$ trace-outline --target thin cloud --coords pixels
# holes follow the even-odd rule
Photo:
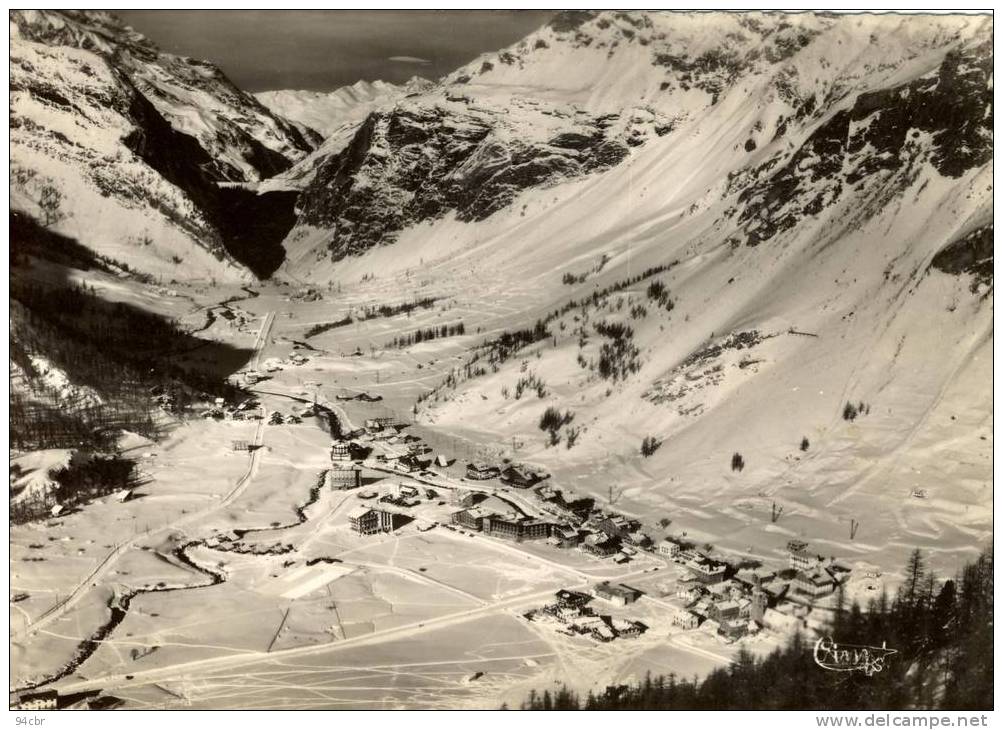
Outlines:
[[[393,62],[423,65],[428,65],[432,63],[430,60],[413,56],[392,56],[387,59]]]

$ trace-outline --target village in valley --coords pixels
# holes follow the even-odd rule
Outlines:
[[[701,688],[751,658],[758,664],[836,633],[834,618],[872,616],[901,625],[897,601],[922,582],[925,597],[965,595],[965,566],[984,565],[993,536],[992,75],[992,16],[565,11],[429,79],[357,84],[321,93],[292,89],[242,90],[218,65],[169,52],[111,12],[11,11],[10,707],[24,709],[483,709],[532,706],[534,693],[592,698],[672,676]],[[939,639],[942,655],[907,654],[920,635],[897,636],[901,676],[921,664],[918,707],[939,691],[941,658],[964,681],[969,632]],[[308,15],[306,39],[324,40],[323,17],[340,33],[338,16]],[[459,36],[431,14],[427,39],[449,45]]]
[[[359,490],[360,505],[347,514],[351,530],[360,535],[389,533],[417,518],[420,531],[436,528],[515,542],[539,541],[556,551],[576,550],[594,559],[625,567],[654,556],[656,565],[644,571],[671,570],[681,574],[673,591],[643,590],[610,580],[595,583],[587,594],[563,589],[555,592],[555,602],[526,613],[527,620],[556,623],[558,629],[604,641],[637,636],[649,628],[643,622],[597,614],[592,599],[624,608],[646,596],[664,609],[663,621],[685,631],[698,630],[727,644],[767,631],[778,635],[824,628],[852,571],[834,558],[812,553],[808,541],[790,539],[783,548],[784,558],[771,565],[712,552],[712,546],[696,546],[683,535],[656,536],[666,530],[602,507],[593,499],[568,495],[550,483],[546,472],[524,464],[467,462],[463,476],[457,477],[452,456],[432,453],[432,449],[388,416],[368,419],[364,427],[333,443],[327,482],[333,489],[358,489],[362,466],[412,479],[411,484],[389,476],[390,488]],[[433,519],[449,511],[448,522]]]
[[[321,386],[298,375],[311,360],[297,347],[285,358],[275,357],[233,376],[238,396],[214,399],[195,412],[210,431],[222,436],[231,457],[250,459],[249,478],[262,468],[260,459],[297,464],[304,486],[292,520],[273,520],[266,526],[248,528],[243,517],[195,542],[169,532],[167,542],[155,550],[180,568],[194,569],[210,579],[191,588],[226,589],[235,583],[279,601],[281,620],[258,651],[313,651],[400,631],[400,618],[383,626],[373,621],[368,598],[359,610],[348,606],[360,599],[331,589],[359,575],[372,592],[381,571],[452,597],[458,617],[489,611],[519,621],[539,641],[561,647],[554,656],[586,657],[607,643],[642,658],[668,651],[675,657],[690,655],[701,667],[727,664],[736,642],[766,653],[794,632],[810,633],[823,626],[852,574],[834,558],[816,555],[802,539],[778,541],[771,560],[744,556],[694,541],[667,516],[653,524],[617,510],[612,487],[606,501],[562,485],[544,469],[481,449],[475,453],[447,438],[433,449],[427,431],[399,417],[381,396],[365,390],[337,389],[329,399]],[[88,703],[150,702],[145,690],[130,696],[130,680],[81,679],[74,667],[87,661],[114,667],[109,651],[96,645],[62,671],[70,690],[41,688],[18,695],[19,707],[44,703],[72,704],[73,690],[83,690]],[[463,692],[507,693],[524,686],[510,675],[494,676],[497,659],[482,662],[457,659]],[[174,677],[169,668],[179,655],[162,641],[176,632],[169,628],[143,651],[133,651],[136,674]],[[146,594],[184,593],[185,583],[164,582],[134,589],[126,627]],[[403,626],[420,633],[452,614],[424,608]],[[184,682],[162,704],[196,706],[198,692]],[[140,511],[149,498],[139,489],[112,494],[114,501]],[[402,587],[386,588],[391,614],[414,611],[399,604]],[[524,659],[517,676],[538,677],[543,659]],[[284,496],[273,491],[248,503],[267,502],[273,514]],[[55,505],[49,517],[73,519],[85,513]],[[199,517],[182,511],[174,525]],[[66,621],[48,611],[40,621]],[[304,383],[300,391],[290,391],[289,382]],[[266,314],[259,327],[272,326]]]

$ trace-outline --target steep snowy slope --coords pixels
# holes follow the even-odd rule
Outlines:
[[[147,39],[107,13],[84,11],[14,11],[10,20],[21,38],[49,45],[85,49],[103,57],[129,80],[177,130],[194,137],[213,159],[220,178],[237,181],[261,179],[282,171],[313,148],[317,140],[305,138],[298,129],[271,113],[251,95],[239,89],[213,64],[162,52]]]
[[[445,94],[469,97],[468,110],[517,92],[548,112],[565,102],[581,105],[577,125],[644,92],[654,115],[676,112],[671,130],[630,148],[615,166],[593,170],[556,166],[556,175],[492,190],[492,176],[474,177],[467,197],[449,197],[460,174],[493,170],[477,149],[480,120],[445,100],[414,99],[370,120],[327,178],[323,169],[302,198],[301,221],[312,222],[287,240],[290,272],[322,281],[409,270],[425,294],[447,292],[473,313],[489,305],[503,312],[484,325],[484,341],[525,327],[522,344],[484,347],[469,379],[437,390],[421,403],[419,419],[496,446],[522,443],[511,456],[543,463],[562,481],[603,496],[611,483],[621,495],[616,508],[648,518],[664,513],[697,539],[721,539],[729,549],[774,549],[790,534],[803,534],[843,555],[881,550],[896,565],[909,544],[971,550],[991,533],[991,408],[988,384],[992,338],[992,161],[991,18],[791,16],[785,19],[739,16],[602,14],[570,29],[548,28],[526,42],[524,59],[485,70],[482,88],[460,71]],[[623,51],[636,59],[621,70],[625,93],[607,76],[582,71],[606,32],[625,23],[649,34],[619,40],[610,63]],[[674,28],[701,56],[732,47],[741,55],[733,70],[684,58],[648,66],[659,81],[642,80],[636,57],[674,47]],[[317,264],[334,231],[334,242],[394,243],[330,264]],[[514,104],[509,117],[526,117],[519,144],[559,133]],[[551,435],[538,426],[548,405],[572,418]],[[542,393],[514,398],[518,382],[532,375],[545,383]],[[442,127],[464,152],[453,164]],[[645,436],[661,444],[648,458],[639,453]],[[851,542],[850,520],[864,523]],[[413,169],[425,185],[407,185]],[[771,523],[773,502],[785,510]],[[488,135],[505,127],[492,118]],[[736,451],[745,468],[732,470]],[[467,206],[486,195],[486,207]]]
[[[194,190],[209,190],[198,164],[212,161],[191,138],[175,133],[136,89],[102,57],[78,48],[48,46],[12,36],[10,65],[11,77],[11,208],[31,215],[47,227],[77,239],[100,254],[126,263],[134,269],[167,278],[239,277],[241,273],[226,254],[220,237],[198,204]]]
[[[250,96],[236,89],[213,65],[160,53],[152,44],[105,13],[16,11],[11,14],[11,200],[13,209],[31,215],[41,223],[139,271],[168,279],[246,277],[242,264],[261,277],[270,274],[281,260],[281,249],[271,244],[291,226],[293,195],[256,196],[230,182],[253,181],[287,168],[310,149],[310,143],[293,126],[270,113]]]
[[[976,21],[891,17],[865,23],[860,18],[811,15],[638,13],[562,13],[551,24],[504,51],[488,54],[447,77],[441,86],[374,115],[349,144],[339,139],[337,155],[326,155],[301,197],[299,223],[287,242],[287,250],[309,270],[326,257],[335,260],[393,241],[406,227],[453,213],[461,220],[481,219],[508,205],[521,190],[545,187],[618,164],[635,150],[661,137],[680,138],[689,126],[712,119],[728,127],[747,157],[740,164],[762,156],[755,148],[798,133],[851,95],[893,82],[895,74],[915,74],[919,65],[936,63],[935,57]],[[740,111],[755,118],[733,119],[721,100],[738,88],[747,96]]]

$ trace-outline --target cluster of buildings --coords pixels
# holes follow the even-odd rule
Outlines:
[[[365,420],[364,428],[352,433],[350,437],[369,442],[371,446],[364,446],[356,441],[346,442],[346,446],[341,447],[346,455],[351,451],[350,456],[343,456],[339,458],[365,458],[371,455],[388,469],[409,473],[421,473],[429,469],[433,463],[443,467],[452,464],[454,460],[443,455],[434,456],[432,448],[428,446],[416,435],[399,433],[407,425],[399,423],[393,416],[380,416]],[[332,453],[332,459],[337,458]]]
[[[527,516],[514,509],[504,514],[476,507],[477,492],[465,496],[460,491],[457,503],[465,508],[452,514],[451,523],[475,531],[515,540],[545,539],[555,547],[567,549],[576,548],[582,552],[601,558],[611,558],[618,563],[627,563],[640,550],[648,549],[652,544],[651,540],[641,529],[641,523],[634,519],[616,513],[597,510],[593,499],[588,498],[569,500],[558,490],[546,484],[533,490],[547,516],[539,517]]]
[[[561,589],[555,595],[555,602],[529,612],[523,615],[530,621],[540,620],[551,621],[562,626],[567,633],[589,636],[599,642],[608,642],[621,638],[629,638],[638,636],[648,629],[642,622],[597,613],[590,604],[594,597],[604,597],[609,588],[607,583],[605,588],[598,587],[593,591],[594,595]],[[625,586],[614,587],[632,591]]]
[[[845,579],[848,570],[837,563],[834,559],[811,553],[806,542],[799,540],[790,540],[787,545],[788,562],[791,569],[797,571],[791,583],[792,590],[810,599],[820,599],[835,593],[838,587]]]
[[[481,481],[498,478],[502,483],[522,489],[531,488],[550,477],[547,472],[524,464],[511,463],[500,467],[486,462],[471,462],[466,465],[466,479]]]
[[[702,629],[733,641],[767,628],[784,633],[810,625],[812,602],[833,594],[850,572],[833,560],[810,554],[804,541],[792,540],[787,545],[788,568],[780,573],[766,567],[737,570],[728,563],[710,558],[669,538],[659,543],[658,550],[686,568],[688,577],[678,582],[675,595],[668,600],[672,613],[672,624],[685,629]]]
[[[260,420],[262,416],[257,412],[258,402],[252,398],[248,398],[236,403],[227,402],[224,397],[217,397],[207,409],[201,412],[201,416],[206,419],[242,421],[247,420]]]
[[[363,504],[356,507],[348,513],[348,524],[352,531],[362,536],[390,532],[411,521],[412,517],[407,510],[419,505],[423,499],[430,500],[438,499],[438,493],[432,489],[426,489],[416,485],[397,483],[390,492],[380,495],[376,492],[359,493],[360,499],[368,500],[378,497],[376,504]]]

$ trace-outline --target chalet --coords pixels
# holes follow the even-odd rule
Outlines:
[[[559,606],[553,614],[556,619],[562,623],[567,624],[574,622],[582,617],[582,608],[579,606]]]
[[[752,584],[761,586],[767,584],[776,577],[776,571],[764,566],[756,568],[753,572]]]
[[[50,511],[50,515],[53,517],[57,517],[61,515],[65,511],[63,506],[59,504],[55,504]]]
[[[720,623],[733,619],[738,619],[740,616],[740,608],[738,603],[732,600],[714,602],[710,606],[708,612],[708,617]]]
[[[466,475],[467,479],[484,480],[495,478],[500,475],[500,469],[496,466],[480,462],[473,463],[468,463],[466,469]]]
[[[469,529],[479,531],[483,530],[483,519],[488,514],[481,510],[473,509],[468,509],[455,512],[451,515],[451,522]]]
[[[809,570],[815,566],[816,562],[816,558],[810,555],[807,550],[808,543],[800,540],[790,540],[787,544],[788,559],[790,568],[801,571]]]
[[[641,525],[638,521],[618,514],[613,514],[604,517],[595,524],[597,528],[608,534],[622,539],[629,538],[630,534],[638,531]]]
[[[800,593],[815,598],[826,596],[834,592],[836,588],[836,582],[827,572],[815,570],[811,572],[801,571],[797,574],[792,582],[793,588]]]
[[[556,542],[557,546],[563,548],[572,548],[578,546],[581,541],[580,533],[576,528],[565,525],[554,525],[551,532],[552,537]]]
[[[420,493],[420,488],[414,485],[398,484],[396,490],[395,490],[398,496],[411,498],[419,497]]]
[[[500,478],[502,482],[520,488],[527,488],[532,487],[544,479],[547,475],[524,465],[510,465],[500,472]]]
[[[115,498],[119,503],[123,503],[131,500],[134,495],[133,490],[129,489],[123,489],[115,494]]]
[[[361,486],[361,469],[355,468],[333,468],[327,472],[326,481],[328,488],[337,491],[354,489]]]
[[[349,442],[343,441],[339,441],[332,444],[330,454],[332,462],[347,462],[352,460],[351,451]]]
[[[647,627],[641,622],[618,618],[613,618],[611,621],[613,631],[618,638],[630,638],[640,636]]]
[[[620,551],[613,556],[614,563],[619,564],[624,564],[630,561],[630,556],[626,552]]]
[[[349,524],[352,530],[360,535],[369,535],[392,531],[394,526],[393,513],[364,506],[360,506],[355,508],[348,513]]]
[[[451,497],[451,502],[456,505],[468,508],[475,506],[479,500],[481,495],[475,492],[471,492],[467,490],[457,489],[452,492]]]
[[[431,460],[422,458],[417,455],[410,453],[398,459],[399,468],[410,473],[415,472],[422,471],[428,468],[431,464]]]
[[[643,595],[641,591],[622,584],[612,584],[607,581],[597,585],[593,590],[593,594],[597,597],[611,602],[617,605],[624,606],[636,602],[641,595]]]
[[[623,538],[629,544],[642,548],[647,548],[653,543],[649,536],[642,532],[638,531],[632,531]]]
[[[566,606],[581,607],[592,601],[593,596],[581,592],[563,589],[556,591],[555,596],[559,605]]]
[[[441,468],[445,468],[451,465],[456,460],[447,457],[441,454],[436,456],[435,461],[436,465]]]
[[[249,445],[247,440],[240,439],[238,440],[233,440],[231,443],[232,450],[236,452],[244,452],[249,451]]]
[[[682,580],[677,583],[676,592],[676,596],[688,602],[692,602],[698,600],[704,593],[704,586],[700,581],[694,580]]]
[[[675,558],[680,553],[681,549],[680,543],[670,538],[667,538],[658,543],[658,550],[659,554],[666,556],[670,558]]]
[[[691,571],[696,579],[706,584],[713,584],[722,582],[725,578],[726,564],[722,563],[703,557],[699,559],[687,562],[685,567]]]
[[[382,416],[364,420],[365,429],[371,432],[378,432],[393,428],[396,422],[395,418],[391,416]]]
[[[595,500],[587,497],[568,499],[561,490],[553,487],[548,484],[542,484],[534,489],[541,501],[546,502],[566,513],[568,517],[580,522],[585,520],[594,508]]]
[[[616,637],[616,635],[612,629],[604,623],[594,625],[591,629],[592,637],[599,641],[604,642],[613,641]]]
[[[695,629],[700,625],[701,619],[696,613],[686,609],[681,609],[674,612],[671,619],[672,625],[676,626],[685,630]]]
[[[685,564],[694,561],[702,560],[704,557],[701,553],[694,549],[690,548],[681,548],[674,558],[676,562]]]
[[[579,545],[579,549],[586,553],[600,557],[608,557],[618,552],[619,548],[618,542],[602,532],[587,534]]]

